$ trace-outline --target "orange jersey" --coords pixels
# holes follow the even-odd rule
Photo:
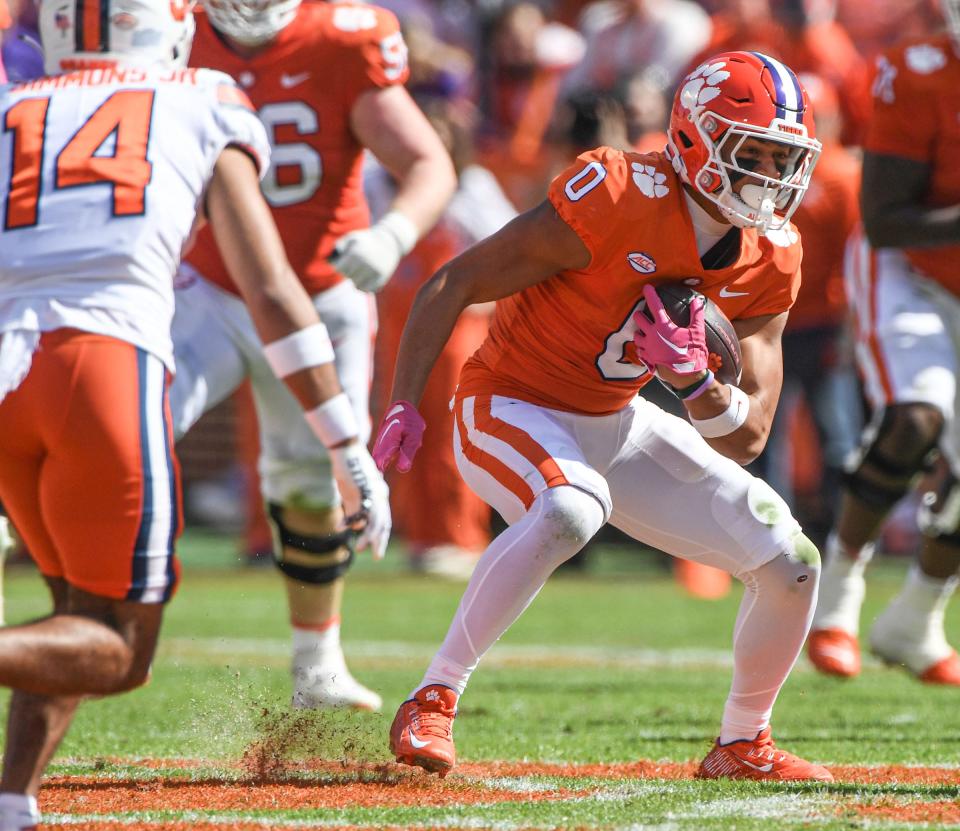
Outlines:
[[[353,105],[364,92],[403,83],[407,77],[406,48],[394,14],[374,6],[305,1],[298,9],[297,16],[269,47],[246,60],[225,46],[204,14],[197,14],[197,30],[191,54],[191,65],[217,68],[235,78],[251,99],[269,133],[273,152],[272,164],[263,181],[263,190],[285,245],[287,256],[308,292],[317,293],[344,279],[327,261],[337,239],[348,232],[369,227],[369,212],[363,192],[361,168],[363,148],[350,129],[350,116]],[[187,259],[204,276],[225,289],[236,291],[216,248],[212,233],[205,228]]]
[[[742,230],[739,255],[730,267],[704,271],[696,249],[695,235],[679,178],[663,153],[639,154],[604,147],[581,155],[575,163],[552,182],[548,197],[563,220],[576,232],[593,256],[585,270],[567,270],[498,302],[490,335],[463,370],[460,395],[496,394],[513,397],[553,409],[595,415],[611,413],[623,408],[651,377],[633,353],[634,313],[639,307],[645,282],[682,282],[706,294],[731,319],[782,313],[791,307],[799,290],[801,249],[798,234],[790,227],[761,238],[754,229]]]
[[[845,318],[846,300],[842,269],[846,242],[859,218],[858,196],[860,177],[860,163],[852,154],[838,145],[826,145],[822,152],[808,190],[792,219],[804,239],[803,282],[795,304],[791,310],[787,327],[789,331],[824,325],[837,325]]]
[[[874,85],[874,111],[865,146],[871,153],[901,157],[929,165],[930,172],[925,204],[931,207],[944,207],[960,203],[960,166],[956,161],[956,150],[960,140],[960,62],[947,35],[902,44],[879,57]],[[905,253],[915,267],[956,294],[960,295],[960,244],[923,249],[906,249]]]

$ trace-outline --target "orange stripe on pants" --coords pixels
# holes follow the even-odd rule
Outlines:
[[[493,436],[507,444],[539,471],[548,488],[568,484],[567,479],[556,461],[547,450],[523,430],[494,416],[491,409],[492,395],[479,395],[474,398],[474,424],[479,432]],[[518,498],[528,510],[536,494],[524,478],[494,456],[481,450],[470,442],[462,417],[462,402],[458,402],[458,416],[457,423],[465,456],[472,462],[492,476]]]

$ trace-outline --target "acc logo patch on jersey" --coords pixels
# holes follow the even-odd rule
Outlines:
[[[655,260],[649,255],[644,252],[631,252],[626,256],[631,267],[636,271],[643,274],[650,274],[656,271],[657,266]]]
[[[634,162],[631,165],[633,172],[633,182],[644,195],[650,198],[662,198],[669,193],[669,188],[664,184],[666,177],[664,173],[657,171],[655,167]]]
[[[944,67],[947,62],[947,56],[943,50],[930,44],[921,44],[907,48],[904,54],[906,66],[912,71],[923,75],[930,74]]]

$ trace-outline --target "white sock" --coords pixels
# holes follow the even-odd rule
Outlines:
[[[774,703],[800,652],[809,628],[817,597],[818,568],[782,553],[771,562],[741,577],[746,586],[734,630],[734,671],[731,690],[724,708],[720,734],[721,744],[744,739],[751,740],[769,724]]]
[[[913,564],[909,570],[903,587],[898,595],[891,603],[897,605],[904,615],[920,618],[935,614],[943,615],[947,603],[955,591],[959,580],[955,575],[945,579],[932,577],[924,573],[917,564]]]
[[[916,673],[920,673],[951,654],[952,649],[946,639],[943,622],[945,609],[958,584],[958,578],[939,579],[924,574],[917,564],[912,564],[902,589],[878,618],[871,631],[871,647],[882,656],[902,662]]]
[[[444,641],[417,690],[431,684],[443,684],[462,694],[470,675],[486,652],[505,632],[534,599],[552,572],[562,563],[577,553],[604,523],[603,508],[594,497],[572,486],[562,486],[550,489],[540,494],[524,517],[495,538],[478,561]]]
[[[340,644],[340,623],[338,619],[320,631],[310,628],[302,628],[294,625],[292,629],[292,646],[295,661],[308,662],[319,665],[329,661],[341,662],[343,658],[342,650]]]
[[[433,684],[439,684],[454,689],[458,695],[462,695],[472,672],[477,667],[477,662],[467,668],[445,657],[441,653],[437,653],[430,663],[420,684],[411,693],[409,698],[413,698],[416,692],[426,686]]]
[[[36,798],[26,794],[5,792],[0,794],[0,827],[7,828],[19,827],[24,828],[30,827],[39,823],[41,818]]]
[[[813,629],[841,629],[856,637],[859,631],[860,612],[865,593],[864,571],[874,555],[875,547],[873,543],[868,543],[858,552],[856,557],[851,557],[844,551],[836,534],[831,532],[825,546],[824,561],[819,590],[819,598],[813,624]]]

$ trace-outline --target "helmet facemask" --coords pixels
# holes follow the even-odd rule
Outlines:
[[[768,128],[732,121],[705,109],[694,118],[693,124],[708,152],[707,159],[692,184],[698,192],[715,204],[727,220],[738,227],[756,227],[761,234],[782,229],[789,221],[807,188],[821,148],[820,142],[806,136],[804,127],[777,119]],[[755,170],[742,153],[748,139],[777,143],[785,151],[778,162],[779,176],[769,176]],[[737,192],[734,187],[742,180],[746,180]]]
[[[218,32],[245,46],[260,46],[273,40],[295,17],[301,0],[202,0],[203,7],[212,24]]]

